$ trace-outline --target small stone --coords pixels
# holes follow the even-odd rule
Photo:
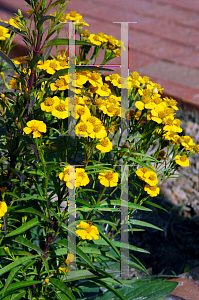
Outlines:
[[[194,174],[198,174],[199,172],[198,170],[194,169],[192,169],[192,171]]]
[[[172,190],[176,198],[176,201],[177,199],[179,205],[183,205],[186,204],[187,200],[188,201],[187,195],[184,190],[177,186],[173,186],[175,187],[172,187]]]

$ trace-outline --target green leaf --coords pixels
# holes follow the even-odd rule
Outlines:
[[[132,219],[130,218],[129,222],[134,225],[138,225],[140,226],[152,228],[158,230],[164,231],[164,230],[158,227],[147,222],[142,221],[134,219]]]
[[[117,205],[121,207],[121,206],[124,207],[128,207],[134,209],[146,211],[151,211],[151,209],[147,208],[137,204],[131,203],[127,201],[123,200],[111,200],[105,201],[101,200],[103,201],[99,202],[98,206],[111,205]]]
[[[31,69],[35,69],[37,65],[37,64],[39,61],[40,59],[41,61],[41,56],[39,55],[35,56],[30,62],[30,67]]]
[[[114,246],[118,248],[122,247],[123,248],[139,252],[145,253],[149,253],[149,252],[141,248],[139,248],[135,246],[128,244],[127,244],[120,242],[115,241],[111,241]],[[106,241],[102,239],[97,239],[99,240],[93,240],[93,241],[95,244],[107,246],[108,245],[108,241],[107,243]],[[118,255],[118,252],[117,253]]]
[[[22,268],[21,264],[20,266],[13,268],[10,272],[6,280],[4,287],[0,293],[0,295],[1,293],[3,297],[8,287],[11,283],[20,269]]]
[[[18,259],[4,267],[0,269],[0,276],[14,268],[18,266],[18,265],[22,265],[26,264],[26,262],[35,258],[39,256],[37,255],[33,255],[35,256],[27,257],[23,257]]]
[[[29,256],[33,256],[33,254],[29,252],[17,250],[14,250],[9,248],[11,254],[16,256],[21,255]],[[0,250],[0,256],[7,256],[7,252],[5,252],[4,247],[1,247]]]
[[[102,230],[99,230],[99,233],[102,238],[107,242],[107,245],[108,243],[111,247],[120,258],[120,252],[114,244],[112,240],[110,240],[107,236],[103,234]]]
[[[26,291],[23,291],[15,295],[13,295],[11,300],[21,300],[23,297],[24,295],[25,297]]]
[[[14,291],[30,286],[32,286],[32,285],[41,283],[41,281],[23,281],[21,282],[16,282],[10,285],[7,290],[6,295],[7,295],[13,292]],[[1,297],[1,293],[0,295]]]
[[[40,19],[39,20],[37,24],[37,28],[39,32],[42,30],[42,26],[44,22],[50,19],[55,19],[55,17],[51,16],[46,16],[48,15],[44,16]]]
[[[40,220],[39,222],[38,217],[35,218],[27,222],[15,230],[5,236],[6,238],[9,237],[13,236],[18,235],[30,229],[31,228],[36,226],[40,224]]]
[[[14,210],[14,213],[26,213],[36,215],[42,218],[43,219],[44,219],[50,223],[51,221],[50,219],[43,214],[37,210],[31,207],[27,208],[16,210],[18,209]],[[30,199],[33,199],[31,196]]]
[[[4,53],[0,50],[0,57],[9,64],[12,68],[13,69],[18,73],[18,69],[11,59]]]
[[[164,208],[153,202],[149,201],[145,201],[144,203],[155,207],[163,210],[167,212],[168,211]]]
[[[27,239],[21,236],[19,236],[14,239],[16,240],[13,240],[13,241],[23,245],[36,251],[37,252],[43,254],[41,255],[45,255],[44,251],[42,249],[35,245]]]
[[[72,300],[76,300],[75,296],[73,294],[67,286],[62,282],[57,279],[54,278],[50,278],[49,281],[61,291],[68,297],[68,299]]]
[[[49,265],[47,259],[46,259],[43,257],[41,257],[42,260],[46,270],[49,276]]]
[[[49,11],[55,6],[61,3],[64,3],[66,1],[64,0],[58,0],[56,1],[50,5],[46,11],[46,13]],[[30,0],[28,0],[28,1],[29,1]]]
[[[64,39],[63,37],[62,39],[58,38],[57,39],[53,39],[48,42],[43,49],[47,48],[48,47],[60,45],[83,45],[90,46],[99,47],[91,43],[83,41],[79,41],[71,39],[72,40],[70,40],[66,38]]]
[[[92,269],[96,270],[95,269],[95,267],[94,266],[87,255],[78,247],[76,247],[76,254],[77,254],[92,267]],[[70,249],[68,246],[68,240],[64,239],[56,243],[63,246],[64,246],[73,251],[73,249]]]
[[[93,279],[94,282],[99,284],[99,285],[104,287],[110,291],[111,291],[110,293],[115,295],[117,298],[107,298],[107,300],[118,299],[119,297],[119,299],[123,300],[127,300],[128,299],[124,297],[122,293],[118,292],[120,291],[114,288],[108,284],[104,282],[101,280],[95,279],[95,280]],[[132,300],[132,298],[130,299]]]
[[[166,281],[160,280],[143,279],[139,280],[135,280],[129,281],[131,280],[125,281],[123,279],[123,287],[117,289],[121,294],[125,296],[127,300],[138,300],[145,299],[147,300],[152,299],[156,299],[160,297],[165,296],[169,294],[175,289],[178,284],[177,282]],[[113,300],[117,300],[119,299],[112,294],[114,293],[110,291],[105,293],[101,298],[100,296],[100,300],[107,300],[111,299]]]

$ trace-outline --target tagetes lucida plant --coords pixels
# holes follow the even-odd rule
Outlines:
[[[123,43],[112,36],[101,32],[94,34],[88,30],[89,25],[77,11],[68,11],[66,1],[40,0],[26,1],[28,18],[26,20],[21,11],[9,20],[0,20],[0,53],[1,59],[0,70],[2,89],[0,96],[1,132],[0,241],[1,268],[0,273],[0,298],[12,299],[22,297],[26,299],[74,299],[84,297],[83,286],[93,285],[93,276],[97,276],[98,290],[96,297],[103,297],[99,286],[104,287],[121,299],[131,299],[114,286],[124,283],[123,279],[118,279],[111,270],[111,263],[116,262],[119,271],[120,261],[125,259],[119,253],[120,244],[115,239],[122,231],[116,228],[121,224],[121,193],[123,177],[120,166],[128,166],[128,173],[125,179],[132,178],[129,185],[128,220],[129,231],[133,233],[133,213],[137,210],[149,210],[145,205],[146,200],[159,194],[161,185],[174,174],[179,165],[183,167],[189,167],[189,156],[196,152],[199,154],[199,145],[195,145],[191,137],[177,135],[183,131],[180,127],[181,121],[175,118],[175,112],[178,108],[175,100],[167,97],[162,97],[163,88],[146,77],[142,77],[134,70],[127,79],[106,69],[106,65],[112,58],[121,56],[121,50],[125,50]],[[75,75],[70,74],[68,38],[60,39],[60,30],[65,30],[68,22],[73,22],[77,48]],[[15,34],[22,36],[28,50],[28,55],[10,59],[9,55]],[[129,110],[125,110],[121,104],[121,89],[124,84],[128,89]],[[145,268],[131,253],[128,265],[135,267],[148,274]],[[123,142],[120,136],[120,122],[128,122],[128,134]],[[97,61],[98,53],[105,49],[101,68],[88,65]],[[160,280],[160,291],[165,283],[169,293],[177,286],[175,282],[164,282]],[[123,247],[132,250],[148,252],[124,243]],[[159,147],[152,154],[148,154],[155,142]],[[76,212],[76,219],[71,222],[69,216]],[[101,71],[111,72],[103,78]],[[12,78],[6,75],[13,68]],[[104,220],[103,211],[108,215],[108,220]],[[139,226],[147,226],[140,221]],[[133,290],[134,280],[130,282]],[[117,136],[116,146],[114,141]]]

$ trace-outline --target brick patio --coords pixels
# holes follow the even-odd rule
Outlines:
[[[176,99],[181,103],[183,102],[185,108],[196,108],[199,110],[199,14],[199,0],[126,0],[125,2],[118,0],[71,0],[68,6],[68,11],[75,10],[83,15],[84,20],[90,24],[89,31],[96,34],[102,32],[120,39],[120,25],[112,22],[137,22],[137,24],[129,24],[129,72],[137,70],[142,75],[148,75],[152,81],[159,83],[164,87],[164,93]],[[10,0],[1,0],[0,9],[0,18],[6,20],[12,17],[19,7],[26,16],[27,7],[22,6],[27,4],[24,0],[11,1]],[[110,61],[110,63],[120,64],[120,58]],[[17,42],[22,43],[18,37]],[[20,53],[24,51],[22,46]],[[117,69],[118,74],[120,69]]]

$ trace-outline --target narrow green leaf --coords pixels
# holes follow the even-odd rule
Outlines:
[[[42,260],[44,264],[46,270],[49,276],[49,265],[47,259],[46,259],[43,257],[41,257]]]
[[[16,256],[20,255],[18,256],[22,255],[25,256],[23,255],[28,256],[33,256],[33,254],[29,252],[17,250],[14,250],[9,248],[11,254]],[[7,256],[7,252],[5,252],[4,247],[1,247],[0,250],[0,256]]]
[[[73,294],[67,286],[62,282],[57,279],[54,278],[50,278],[49,281],[61,291],[68,297],[68,299],[72,300],[76,300],[75,296]]]
[[[66,1],[64,0],[58,0],[56,1],[50,5],[46,11],[46,13],[52,9],[52,8],[61,3],[64,3]],[[30,0],[28,0],[28,1],[29,1]]]
[[[13,69],[18,73],[18,69],[11,59],[4,53],[0,50],[0,57],[9,64],[12,68]]]
[[[3,289],[0,291],[0,295],[1,293],[3,297],[8,287],[11,283],[20,269],[22,268],[21,264],[20,266],[18,266],[12,269],[9,274],[6,280],[6,282]]]
[[[1,269],[0,270],[0,276],[14,268],[18,266],[18,265],[22,265],[26,264],[26,262],[35,258],[39,256],[37,255],[33,255],[35,256],[28,257],[24,257],[20,258],[9,264]]]
[[[9,237],[17,235],[22,233],[30,229],[31,228],[36,226],[40,224],[40,220],[39,222],[38,217],[35,218],[27,222],[15,230],[5,236],[6,238]]]
[[[7,290],[6,295],[7,295],[13,292],[14,291],[19,290],[23,288],[25,288],[29,286],[33,286],[32,285],[41,283],[41,281],[24,281],[20,282],[16,282],[10,285]]]
[[[27,239],[21,236],[19,236],[14,239],[16,240],[13,240],[13,241],[23,245],[36,251],[37,252],[42,254],[45,255],[44,251],[42,249],[35,245]]]
[[[37,24],[37,28],[39,32],[41,31],[43,23],[48,20],[51,19],[53,19],[54,21],[55,17],[51,16],[46,16],[48,15],[44,16],[40,19],[39,20]]]
[[[92,267],[92,269],[96,270],[95,269],[95,267],[94,266],[87,255],[78,247],[76,247],[76,254],[77,254]],[[71,250],[68,246],[68,240],[64,239],[56,243],[58,244],[66,247],[72,251],[74,250],[72,248]]]
[[[113,293],[115,296],[122,300],[126,300],[128,299],[124,297],[118,290],[114,288],[110,285],[106,283],[101,280],[97,279],[92,279],[94,282],[99,284],[99,285],[104,287]],[[109,299],[113,299],[113,298],[109,298]],[[116,298],[114,299],[118,299],[118,298]]]
[[[165,211],[167,212],[168,211],[164,208],[160,206],[153,202],[149,201],[145,201],[144,203],[155,207]]]
[[[128,207],[134,209],[146,211],[151,211],[151,209],[144,207],[140,205],[128,202],[124,200],[111,200],[105,201],[101,200],[103,201],[99,202],[98,206],[111,205],[116,205],[122,207],[120,206],[124,207]]]
[[[39,55],[35,56],[30,62],[30,67],[31,69],[35,69],[37,65],[37,64],[39,61],[40,59],[41,61],[41,56]]]
[[[102,238],[103,239],[107,242],[107,245],[108,243],[111,247],[116,253],[120,258],[120,252],[114,244],[113,241],[112,241],[105,235],[103,233],[100,229],[99,231],[100,235]]]
[[[70,40],[66,38],[56,38],[58,39],[53,39],[48,42],[43,49],[47,48],[48,47],[60,45],[81,45],[92,46],[96,47],[96,45],[88,42],[75,40]]]
[[[142,221],[134,219],[132,219],[130,218],[129,222],[134,225],[138,225],[140,226],[152,228],[158,230],[164,231],[164,230],[158,227],[147,222]]]
[[[36,215],[42,218],[43,219],[44,219],[49,222],[51,222],[51,220],[39,211],[31,207],[27,208],[16,210],[18,209],[14,210],[14,213],[26,213]],[[31,196],[30,199],[33,199]]]
[[[27,291],[23,291],[15,295],[12,295],[12,299],[10,300],[19,300],[23,299],[23,296],[25,296],[26,292]]]
[[[115,241],[111,241],[114,246],[118,248],[122,247],[123,248],[139,252],[145,253],[149,253],[149,252],[141,248],[139,248],[135,246],[128,244],[127,244],[120,242]],[[93,240],[93,241],[95,244],[107,246],[108,244],[105,240],[101,239],[97,240]]]

